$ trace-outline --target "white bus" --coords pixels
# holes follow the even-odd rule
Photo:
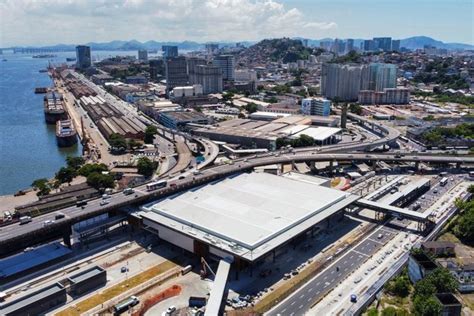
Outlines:
[[[440,186],[445,186],[448,182],[448,178],[444,177],[440,180]]]
[[[146,185],[146,187],[147,191],[151,191],[156,190],[161,188],[166,187],[167,183],[167,181],[163,180],[161,181],[153,182]]]

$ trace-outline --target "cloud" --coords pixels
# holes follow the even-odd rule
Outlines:
[[[288,8],[277,0],[99,0],[44,0],[40,1],[30,0],[0,0],[1,35],[0,46],[33,44],[80,43],[92,41],[108,41],[116,39],[161,40],[192,40],[201,42],[223,40],[235,41],[244,40],[255,40],[271,37],[292,36],[313,37],[324,36],[326,30],[337,28],[336,22],[319,21],[315,18],[309,18],[296,8]]]

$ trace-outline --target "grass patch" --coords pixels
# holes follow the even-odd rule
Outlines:
[[[449,232],[446,232],[437,239],[439,241],[446,241],[456,243],[461,243],[461,241],[453,234]]]
[[[177,265],[169,260],[162,263],[119,283],[111,287],[106,289],[99,293],[79,302],[72,306],[56,314],[58,316],[66,316],[79,315],[99,305],[108,301],[129,289],[133,288],[175,267]]]

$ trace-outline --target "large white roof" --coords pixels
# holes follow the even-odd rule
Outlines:
[[[348,193],[320,186],[313,183],[300,181],[266,173],[244,173],[173,196],[145,206],[142,213],[145,217],[174,228],[178,227],[194,236],[204,234],[207,239],[216,238],[219,242],[237,245],[242,249],[253,251],[258,248],[273,248],[297,234],[308,225],[300,225],[311,219],[313,225],[336,212],[348,204],[354,201],[354,196]],[[189,230],[184,229],[185,225]]]
[[[310,127],[308,128],[303,130],[293,135],[293,137],[298,137],[303,134],[309,136],[318,141],[323,141],[332,136],[340,132],[341,130],[340,128],[324,127]]]

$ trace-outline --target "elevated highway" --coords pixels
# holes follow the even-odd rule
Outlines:
[[[402,157],[392,154],[377,154],[351,153],[347,154],[339,153],[324,153],[317,151],[307,151],[284,154],[264,155],[238,160],[231,164],[218,165],[202,170],[198,175],[189,175],[183,179],[170,180],[165,188],[148,192],[145,184],[135,188],[135,194],[127,195],[120,192],[111,195],[110,203],[104,206],[100,206],[101,199],[95,199],[88,202],[84,209],[74,206],[69,207],[59,210],[67,216],[47,226],[43,226],[44,220],[54,220],[55,215],[58,211],[33,218],[33,222],[23,225],[13,224],[0,228],[0,255],[4,255],[12,251],[21,249],[42,241],[42,236],[61,235],[69,235],[71,225],[88,218],[116,210],[121,207],[140,204],[214,181],[239,172],[249,171],[256,167],[278,163],[284,163],[314,161],[372,161],[405,162],[461,163],[474,164],[474,156],[451,156],[425,155],[421,156],[413,155],[406,155]]]

